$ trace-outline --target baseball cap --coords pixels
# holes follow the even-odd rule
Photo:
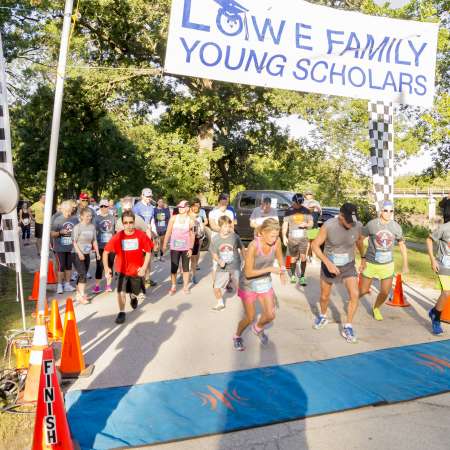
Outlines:
[[[306,190],[305,193],[305,195],[314,195],[313,191],[311,190]]]
[[[357,218],[357,206],[351,203],[345,203],[341,206],[340,211],[344,217],[346,222],[350,224],[356,223],[358,219]]]
[[[109,206],[109,201],[106,199],[101,199],[99,203],[99,206]]]
[[[149,188],[144,188],[142,191],[142,196],[147,197],[152,197],[153,195],[152,190]]]
[[[384,201],[382,205],[383,209],[384,208],[388,207],[393,208],[394,206],[392,201],[386,200],[388,201]]]
[[[177,207],[182,208],[188,207],[189,206],[189,202],[187,200],[184,200],[180,201],[178,205],[177,206]]]
[[[79,199],[82,200],[89,200],[89,197],[87,193],[82,192],[81,194],[80,192]]]
[[[229,199],[229,195],[225,193],[221,193],[219,196],[218,200],[220,201],[223,200],[227,200]]]

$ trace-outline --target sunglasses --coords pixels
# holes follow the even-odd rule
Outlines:
[[[383,212],[392,213],[393,213],[393,210],[389,209],[383,209]]]
[[[88,200],[84,199],[79,200],[82,202],[88,202]]]
[[[124,224],[122,225],[130,225],[134,224],[134,221],[127,221],[122,223]]]
[[[107,208],[109,207],[105,205],[101,205],[100,208]]]

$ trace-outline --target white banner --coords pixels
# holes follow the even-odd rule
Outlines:
[[[165,65],[166,72],[170,73],[260,86],[416,105],[430,107],[433,103],[438,25],[436,24],[376,17],[315,5],[299,0],[173,0]]]

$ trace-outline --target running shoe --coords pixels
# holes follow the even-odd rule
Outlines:
[[[380,321],[384,320],[383,319],[383,317],[379,308],[375,308],[374,306],[373,311],[373,315],[375,319],[375,320]]]
[[[142,291],[137,297],[140,302],[141,300],[141,302],[145,300],[145,295]]]
[[[175,296],[176,290],[176,286],[173,285],[170,289],[169,291],[169,295],[173,296],[174,294]]]
[[[92,276],[88,271],[86,275],[87,279],[92,279]]]
[[[80,303],[85,305],[90,303],[90,301],[88,299],[87,295],[81,295],[77,294],[76,298]]]
[[[150,280],[145,280],[144,283],[144,287],[147,289],[151,287]]]
[[[64,290],[63,289],[63,285],[59,283],[58,282],[56,293],[59,294],[63,294]]]
[[[263,329],[258,332],[256,329],[255,324],[252,325],[252,330],[255,335],[259,338],[262,345],[267,345],[268,341],[269,340],[267,335],[265,334]]]
[[[183,279],[181,275],[179,275],[176,280],[176,283],[179,284],[183,284]]]
[[[234,337],[233,340],[235,350],[240,351],[244,351],[245,349],[244,344],[243,346],[243,341],[242,337]]]
[[[297,279],[296,275],[292,275],[290,279],[290,281],[292,284],[297,283]]]
[[[105,288],[105,292],[112,292],[113,290],[112,291],[112,286],[108,284],[107,284]]]
[[[198,284],[198,281],[195,275],[193,275],[192,278],[192,282],[194,285]]]
[[[151,287],[153,287],[157,285],[157,282],[156,282],[151,279],[149,280],[150,286]]]
[[[341,333],[348,343],[356,343],[357,341],[357,340],[352,327],[350,326],[346,326],[348,327],[344,327]]]
[[[319,315],[314,321],[313,328],[316,329],[320,329],[324,327],[328,324],[328,319],[323,315]]]
[[[74,287],[69,283],[64,283],[63,287],[63,291],[66,292],[73,292],[77,289]]]
[[[225,307],[225,306],[223,302],[218,302],[212,309],[215,311],[220,311],[226,308]]]
[[[71,277],[71,281],[75,281],[73,282],[77,281],[78,277],[78,273],[75,271],[73,271]]]
[[[444,332],[442,328],[440,320],[437,320],[437,318],[434,311],[434,308],[430,310],[428,315],[429,315],[430,318],[432,323],[432,330],[433,334],[438,335],[442,334]]]
[[[134,294],[130,294],[130,304],[133,310],[135,310],[137,308],[138,304],[138,298]]]
[[[96,286],[92,289],[92,293],[97,294],[99,294],[101,291],[100,286]]]
[[[115,323],[118,324],[123,324],[125,322],[126,316],[125,312],[119,312],[115,320]]]
[[[307,284],[306,277],[304,276],[300,277],[299,278],[299,282],[301,286],[306,286]]]

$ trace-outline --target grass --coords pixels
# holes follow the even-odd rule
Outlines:
[[[0,349],[2,356],[6,345],[6,339],[3,338],[7,331],[13,329],[22,329],[22,324],[20,304],[16,302],[16,294],[15,273],[0,266]],[[30,448],[34,424],[34,414],[22,414],[0,413],[0,449],[10,450]],[[23,274],[24,280],[25,298],[29,296],[32,280],[31,275],[27,273]],[[26,302],[27,327],[34,323],[31,319],[31,313],[35,307],[35,302]],[[0,369],[7,367],[7,362],[3,361],[0,364]]]

